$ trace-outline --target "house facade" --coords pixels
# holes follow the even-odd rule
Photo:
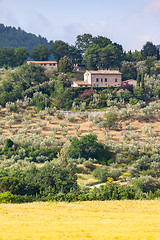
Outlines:
[[[27,64],[34,63],[32,64],[43,66],[41,67],[46,67],[46,68],[50,67],[56,69],[57,69],[57,62],[55,61],[27,61]]]
[[[87,70],[84,74],[84,82],[88,83],[93,87],[120,87],[122,83],[122,73],[118,71],[114,70],[107,70],[89,71]]]

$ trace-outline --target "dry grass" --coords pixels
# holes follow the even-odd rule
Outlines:
[[[0,204],[0,239],[7,240],[22,240],[27,239],[41,240],[39,239],[47,240],[60,239],[64,240],[69,239],[87,240],[88,239],[96,240],[115,239],[119,239],[126,240],[131,239],[138,240],[145,240],[149,239],[156,240],[160,239],[160,201],[123,201],[89,202],[67,203],[41,203],[19,204]]]

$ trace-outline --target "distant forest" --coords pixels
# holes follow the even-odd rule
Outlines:
[[[15,27],[8,26],[4,26],[4,24],[0,24],[0,49],[3,48],[8,47],[15,48],[22,47],[26,47],[31,53],[32,49],[41,44],[45,45],[46,47],[50,47],[52,43],[52,41],[50,42],[47,41],[47,39],[39,35],[40,36],[36,36],[35,34],[28,33],[21,29],[20,26],[17,30]]]

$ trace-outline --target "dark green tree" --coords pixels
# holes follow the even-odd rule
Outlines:
[[[58,75],[58,82],[61,82],[63,85],[63,87],[71,87],[71,82],[67,76],[66,74],[62,73]]]
[[[148,73],[150,76],[151,68],[154,67],[154,61],[152,57],[148,56],[145,61],[146,66],[147,66]]]
[[[133,56],[131,50],[127,52],[124,52],[124,61],[131,62],[133,61]]]
[[[58,69],[59,71],[64,73],[71,72],[73,71],[73,67],[74,67],[72,63],[71,59],[66,56],[65,56],[59,60]]]
[[[68,56],[72,61],[73,64],[81,64],[82,62],[82,55],[79,49],[78,50],[75,46],[71,45],[69,47],[69,51]]]
[[[85,52],[84,56],[84,60],[87,68],[90,70],[97,70],[98,68],[98,64],[100,59],[99,58],[99,53],[100,49],[98,45],[94,44],[93,44],[89,46]]]
[[[14,67],[16,66],[16,62],[15,51],[13,48],[7,47],[9,48],[4,48],[0,50],[0,67],[4,67],[6,68],[10,67]]]
[[[141,77],[141,88],[143,92],[145,89],[144,78],[144,74],[142,74]]]
[[[50,79],[44,74],[44,68],[40,66],[32,64],[24,64],[21,66],[16,68],[14,72],[10,71],[6,71],[2,78],[0,88],[0,101],[3,106],[7,103],[5,102],[14,101],[20,99],[24,96],[25,96],[25,91],[39,85],[41,83],[46,82]],[[33,92],[35,92],[35,89],[34,91],[28,96],[32,97]]]
[[[77,138],[73,138],[71,142],[71,145],[69,149],[69,153],[70,157],[75,158],[83,157],[86,159],[93,158],[97,159],[99,163],[104,163],[106,164],[108,160],[109,159],[111,158],[111,154],[104,145],[103,143],[99,142],[98,143],[97,137],[96,135],[88,134],[89,135],[82,136],[80,139],[80,140]]]
[[[120,67],[122,61],[124,57],[124,53],[122,45],[121,45],[117,43],[113,43],[114,48],[116,53],[117,60],[116,65]]]
[[[65,56],[68,56],[69,54],[69,44],[64,42],[60,40],[53,42],[50,50],[50,53],[54,55],[57,61],[58,61]]]
[[[139,88],[133,88],[133,93],[132,98],[134,98],[140,100],[145,100],[146,98],[144,90],[143,91],[141,87]]]
[[[96,36],[98,37],[93,37],[92,42],[94,43],[92,44],[96,44],[101,48],[103,48],[107,46],[107,45],[112,43],[111,40],[106,37],[100,36]]]
[[[7,139],[6,142],[5,147],[7,148],[11,148],[12,147],[14,143],[11,139]]]
[[[127,103],[130,99],[131,97],[132,99],[133,94],[132,96],[132,92],[127,89],[126,88],[123,94],[123,98]]]
[[[24,47],[20,47],[22,48],[18,47],[20,48],[15,49],[15,53],[13,54],[15,54],[16,62],[16,66],[19,66],[23,64],[24,62],[25,64],[25,62],[29,56],[29,51]]]
[[[31,64],[24,64],[16,70],[14,76],[18,78],[17,80],[18,80],[23,83],[26,88],[28,88],[32,86],[37,84],[42,83],[49,80],[47,76],[46,76],[44,72],[44,68],[40,66],[29,63]]]
[[[122,65],[120,69],[121,74],[122,72],[122,76],[123,80],[134,79],[136,79],[137,75],[136,64],[134,62],[124,61],[123,60]]]
[[[139,72],[137,72],[137,87],[141,87],[140,86],[141,77]]]
[[[76,46],[81,52],[83,54],[89,46],[89,45],[93,43],[93,36],[90,34],[86,34],[86,33],[82,35],[78,35],[76,39],[76,43],[75,44]]]
[[[150,56],[155,56],[157,52],[157,48],[156,47],[153,43],[148,41],[149,42],[145,42],[147,43],[143,46],[142,51],[145,57]]]
[[[99,53],[99,57],[100,59],[99,63],[100,67],[104,69],[108,69],[113,67],[117,65],[117,58],[115,49],[113,45],[111,44],[108,45],[104,48],[101,49]]]
[[[132,54],[132,61],[139,62],[137,61],[142,61],[143,60],[143,56],[141,51],[139,51],[135,50]]]
[[[160,55],[159,51],[159,47],[157,50],[157,61],[158,59],[159,61],[160,57],[159,55]]]
[[[49,53],[48,48],[44,45],[40,44],[42,45],[40,45],[36,47],[32,50],[31,57],[36,61],[47,61],[49,57]]]

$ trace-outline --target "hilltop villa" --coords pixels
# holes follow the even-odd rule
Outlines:
[[[27,64],[34,63],[35,65],[39,65],[48,68],[46,67],[50,67],[56,69],[57,67],[57,62],[55,61],[27,61]]]
[[[86,70],[86,71],[84,74],[84,82],[78,82],[80,81],[74,82],[73,83],[73,87],[83,86],[94,87],[120,87],[122,83],[122,73],[118,71],[114,70],[106,70],[90,71]]]

